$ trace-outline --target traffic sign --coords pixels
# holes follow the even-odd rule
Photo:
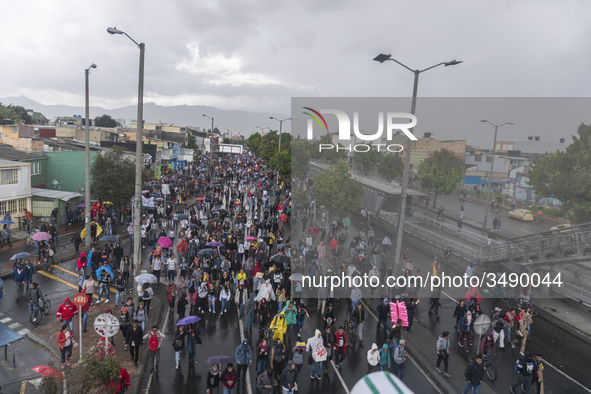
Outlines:
[[[73,297],[73,302],[76,306],[80,307],[87,303],[87,297],[85,294],[81,293],[80,293]]]
[[[491,326],[491,319],[489,315],[485,314],[482,314],[476,318],[474,322],[474,330],[477,335],[481,336],[485,334]]]
[[[119,330],[120,326],[119,320],[114,316],[108,313],[104,313],[99,315],[98,315],[94,322],[94,328],[97,333],[101,336],[108,338],[116,335]]]

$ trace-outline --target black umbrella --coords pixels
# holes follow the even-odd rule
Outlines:
[[[275,262],[277,262],[281,264],[289,264],[290,260],[290,259],[287,255],[283,254],[275,254],[277,255],[272,256],[271,260]]]
[[[201,250],[197,253],[201,255],[206,254],[216,254],[217,252],[217,250],[213,249],[203,249]]]
[[[231,357],[223,355],[218,355],[209,358],[205,360],[204,364],[220,364],[233,363],[236,361]]]
[[[267,219],[267,222],[277,221],[279,219],[275,217],[270,217],[272,218]]]
[[[292,247],[292,245],[288,243],[283,243],[285,244],[280,244],[278,245],[278,249],[287,249]]]
[[[265,239],[271,239],[272,237],[266,234],[260,237],[258,238]]]

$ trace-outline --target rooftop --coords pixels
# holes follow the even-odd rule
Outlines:
[[[46,154],[42,152],[31,152],[23,151],[16,149],[10,145],[0,143],[0,158],[10,161],[18,161],[39,159],[46,158]]]

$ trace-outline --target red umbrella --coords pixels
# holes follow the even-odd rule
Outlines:
[[[158,239],[157,243],[164,248],[170,248],[172,245],[172,241],[170,238],[166,237],[163,236]]]
[[[63,381],[63,374],[55,369],[51,367],[43,365],[39,365],[31,369],[34,371],[39,373],[43,376],[45,376],[55,378]]]
[[[182,239],[180,243],[177,246],[177,251],[182,253],[185,254],[187,253],[188,249],[188,245],[184,238]]]
[[[321,231],[317,228],[310,228],[308,231],[309,234],[312,231],[314,231],[315,234],[317,234]]]
[[[197,198],[197,200],[203,201],[206,199],[204,197],[201,197]]]

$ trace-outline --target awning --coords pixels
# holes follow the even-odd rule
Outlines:
[[[83,196],[76,192],[67,192],[63,191],[55,190],[42,189],[32,188],[30,193],[34,196],[49,198],[58,199],[66,202],[74,198],[81,197]]]

